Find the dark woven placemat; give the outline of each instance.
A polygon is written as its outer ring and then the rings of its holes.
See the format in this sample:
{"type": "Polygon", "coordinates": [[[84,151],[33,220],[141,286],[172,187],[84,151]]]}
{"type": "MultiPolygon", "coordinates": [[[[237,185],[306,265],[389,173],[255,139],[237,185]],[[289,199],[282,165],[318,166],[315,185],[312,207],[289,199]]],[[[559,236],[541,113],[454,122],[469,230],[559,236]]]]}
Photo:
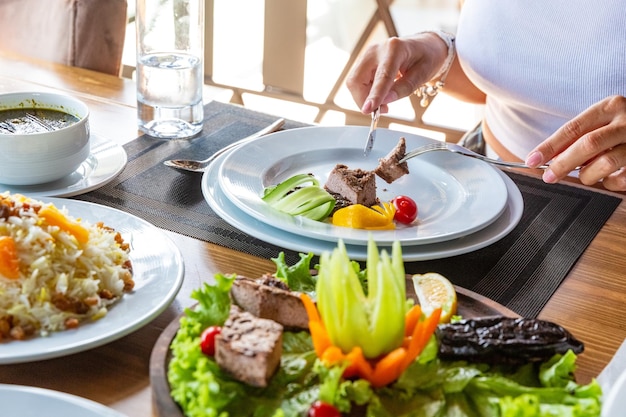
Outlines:
{"type": "MultiPolygon", "coordinates": [[[[520,223],[511,233],[492,245],[472,253],[438,260],[406,263],[407,273],[440,272],[456,284],[488,297],[527,317],[536,317],[621,200],[605,194],[560,184],[548,185],[539,180],[521,175],[508,173],[522,192],[525,207],[520,223]]],[[[205,126],[201,135],[190,140],[168,141],[142,136],[125,145],[129,163],[118,177],[102,188],[75,198],[117,208],[142,218],[161,228],[265,258],[275,257],[283,250],[289,262],[296,262],[298,253],[269,244],[232,227],[213,212],[202,196],[200,174],[182,173],[162,165],[163,160],[175,158],[201,158],[229,143],[253,133],[273,121],[276,117],[223,103],[213,102],[205,106],[205,126]]],[[[300,123],[287,122],[285,128],[306,126],[300,123]]]]}
{"type": "Polygon", "coordinates": [[[523,316],[536,317],[581,255],[619,204],[621,199],[601,193],[562,184],[548,185],[537,179],[513,173],[508,173],[521,191],[524,202],[524,211],[518,226],[509,234],[499,241],[480,250],[462,255],[443,259],[408,264],[407,273],[438,272],[450,278],[454,283],[497,301],[523,316]]]}

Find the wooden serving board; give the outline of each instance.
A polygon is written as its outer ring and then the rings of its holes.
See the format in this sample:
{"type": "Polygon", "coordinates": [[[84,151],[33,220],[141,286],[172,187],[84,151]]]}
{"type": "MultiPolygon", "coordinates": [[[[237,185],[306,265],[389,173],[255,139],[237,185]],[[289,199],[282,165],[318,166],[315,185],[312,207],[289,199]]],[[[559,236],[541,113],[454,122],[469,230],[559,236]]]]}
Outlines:
{"type": "MultiPolygon", "coordinates": [[[[167,326],[158,339],[152,351],[150,361],[150,377],[152,392],[153,416],[158,417],[185,417],[181,409],[170,395],[170,388],[167,378],[167,370],[171,355],[169,347],[179,328],[180,315],[167,326]]],[[[458,314],[465,318],[472,318],[499,315],[499,316],[518,317],[516,313],[496,302],[469,290],[455,286],[458,300],[458,314]]],[[[408,275],[406,288],[408,297],[417,301],[413,287],[412,278],[408,275]]]]}

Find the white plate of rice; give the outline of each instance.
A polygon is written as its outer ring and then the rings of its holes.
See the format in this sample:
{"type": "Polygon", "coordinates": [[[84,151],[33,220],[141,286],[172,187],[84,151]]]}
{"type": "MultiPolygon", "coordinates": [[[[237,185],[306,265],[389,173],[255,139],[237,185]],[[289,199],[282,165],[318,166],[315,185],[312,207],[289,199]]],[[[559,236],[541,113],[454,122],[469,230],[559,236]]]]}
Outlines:
{"type": "Polygon", "coordinates": [[[27,386],[4,384],[0,384],[0,402],[2,405],[3,415],[9,416],[32,417],[39,417],[43,415],[47,417],[126,417],[125,415],[103,405],[88,399],[65,393],[51,390],[27,386]]]}
{"type": "MultiPolygon", "coordinates": [[[[22,363],[64,356],[97,347],[122,337],[142,327],[164,311],[174,299],[182,284],[184,269],[181,253],[165,233],[151,224],[137,217],[122,211],[93,203],[59,198],[42,198],[37,200],[44,203],[51,203],[60,210],[65,210],[68,217],[76,219],[88,226],[100,222],[120,233],[124,241],[130,245],[128,256],[132,264],[134,287],[131,291],[125,292],[113,303],[105,308],[104,314],[100,314],[96,320],[86,320],[81,322],[77,328],[49,332],[43,336],[38,333],[24,340],[0,340],[0,364],[22,363]]],[[[42,288],[32,290],[39,294],[42,288]]]]}

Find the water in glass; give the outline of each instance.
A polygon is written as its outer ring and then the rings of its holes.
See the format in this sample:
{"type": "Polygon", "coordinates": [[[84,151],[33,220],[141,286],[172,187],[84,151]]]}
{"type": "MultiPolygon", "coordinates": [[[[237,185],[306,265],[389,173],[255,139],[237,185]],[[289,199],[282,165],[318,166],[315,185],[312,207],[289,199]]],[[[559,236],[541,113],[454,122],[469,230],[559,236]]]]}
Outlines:
{"type": "Polygon", "coordinates": [[[136,0],[137,70],[137,114],[139,128],[151,136],[170,139],[180,139],[192,137],[201,131],[203,126],[203,76],[205,0],[136,0]]]}
{"type": "Polygon", "coordinates": [[[151,136],[167,138],[192,136],[202,130],[203,114],[202,92],[203,78],[202,61],[193,55],[178,53],[155,53],[143,56],[137,63],[138,103],[138,121],[140,128],[151,136]]]}

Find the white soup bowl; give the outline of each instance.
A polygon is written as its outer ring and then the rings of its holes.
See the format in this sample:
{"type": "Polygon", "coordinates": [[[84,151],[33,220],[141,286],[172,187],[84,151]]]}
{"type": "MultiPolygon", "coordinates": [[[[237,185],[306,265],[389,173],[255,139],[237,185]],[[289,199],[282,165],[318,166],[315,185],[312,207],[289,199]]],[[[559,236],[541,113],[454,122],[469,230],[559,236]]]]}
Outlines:
{"type": "Polygon", "coordinates": [[[58,180],[76,171],[88,157],[90,153],[89,110],[85,103],[75,98],[61,94],[38,92],[19,92],[0,94],[0,122],[3,122],[3,110],[20,109],[37,109],[54,110],[70,114],[79,120],[56,130],[33,133],[12,133],[8,128],[0,128],[0,184],[13,185],[30,185],[41,184],[58,180]]]}

